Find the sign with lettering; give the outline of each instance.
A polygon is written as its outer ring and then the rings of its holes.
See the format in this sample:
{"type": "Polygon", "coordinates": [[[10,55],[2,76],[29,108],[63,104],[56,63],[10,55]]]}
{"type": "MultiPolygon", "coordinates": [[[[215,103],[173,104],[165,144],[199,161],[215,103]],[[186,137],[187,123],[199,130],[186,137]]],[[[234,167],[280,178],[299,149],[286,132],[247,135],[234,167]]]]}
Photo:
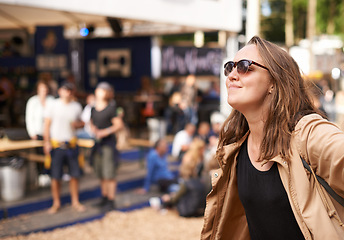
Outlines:
{"type": "Polygon", "coordinates": [[[219,76],[222,69],[223,51],[219,48],[202,48],[186,47],[164,46],[162,49],[162,76],[184,76],[189,74],[200,75],[212,75],[219,76]]]}

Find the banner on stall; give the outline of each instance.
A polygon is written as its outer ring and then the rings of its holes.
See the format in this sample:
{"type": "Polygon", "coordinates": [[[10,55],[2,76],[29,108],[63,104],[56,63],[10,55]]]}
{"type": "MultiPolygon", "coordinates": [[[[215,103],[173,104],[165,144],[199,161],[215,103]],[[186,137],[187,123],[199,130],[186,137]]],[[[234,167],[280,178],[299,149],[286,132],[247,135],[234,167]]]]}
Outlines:
{"type": "Polygon", "coordinates": [[[163,46],[162,49],[162,59],[161,72],[163,76],[184,76],[189,74],[200,75],[210,75],[219,76],[222,68],[221,63],[222,65],[223,53],[220,48],[205,48],[185,47],[167,46],[163,46]]]}

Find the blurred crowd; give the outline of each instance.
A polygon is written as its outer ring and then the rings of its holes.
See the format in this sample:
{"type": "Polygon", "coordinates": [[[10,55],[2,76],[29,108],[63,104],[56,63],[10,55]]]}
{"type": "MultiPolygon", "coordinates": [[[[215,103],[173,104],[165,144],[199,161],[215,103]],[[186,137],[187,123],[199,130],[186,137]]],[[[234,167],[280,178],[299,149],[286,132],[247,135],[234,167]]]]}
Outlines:
{"type": "MultiPolygon", "coordinates": [[[[214,159],[221,127],[226,118],[220,112],[212,111],[208,121],[199,118],[199,104],[205,94],[197,87],[195,75],[188,75],[183,82],[179,78],[175,78],[167,93],[168,99],[168,106],[163,107],[162,117],[166,124],[166,135],[173,135],[173,142],[170,150],[167,140],[159,136],[153,147],[146,158],[147,173],[144,186],[137,192],[143,194],[149,192],[152,185],[157,185],[160,191],[164,194],[160,202],[164,208],[176,207],[182,216],[198,216],[204,211],[206,194],[211,190],[210,176],[211,170],[218,168],[218,164],[214,159]],[[177,170],[173,172],[170,168],[171,161],[176,163],[177,170]]],[[[44,119],[48,116],[46,114],[48,106],[54,106],[54,102],[64,97],[61,88],[71,93],[68,102],[72,102],[78,105],[78,113],[74,120],[81,121],[72,127],[69,138],[61,139],[61,142],[69,142],[74,137],[79,138],[98,139],[97,147],[101,146],[102,151],[108,151],[104,149],[103,138],[109,135],[117,137],[104,145],[114,145],[106,157],[112,159],[118,158],[118,149],[125,149],[128,145],[128,139],[130,135],[129,127],[123,121],[125,113],[123,108],[116,104],[114,90],[110,84],[104,82],[99,84],[94,92],[87,94],[80,92],[76,85],[75,80],[71,74],[60,86],[49,74],[42,74],[37,82],[35,94],[27,102],[25,112],[25,120],[27,131],[31,139],[43,140],[45,133],[44,119]],[[104,106],[111,105],[111,113],[108,118],[108,125],[103,126],[99,119],[92,119],[92,112],[100,101],[96,94],[98,88],[109,92],[110,96],[106,96],[104,106]],[[105,129],[107,132],[112,125],[115,129],[104,135],[105,130],[97,137],[97,129],[105,129]],[[123,123],[112,123],[112,118],[120,118],[123,123]],[[78,100],[82,98],[86,98],[82,106],[78,100]],[[94,121],[98,122],[98,128],[95,125],[94,121]],[[121,127],[114,127],[119,124],[121,127]]],[[[313,94],[314,102],[331,121],[343,126],[344,106],[344,95],[341,91],[335,92],[331,89],[329,82],[323,79],[314,84],[310,83],[309,87],[313,94]]],[[[114,208],[115,190],[109,198],[107,188],[114,188],[116,184],[116,171],[118,162],[114,161],[116,166],[109,165],[108,160],[98,160],[97,167],[93,163],[92,167],[97,168],[99,179],[114,179],[102,183],[103,188],[103,195],[99,206],[106,205],[109,210],[114,208]],[[108,176],[104,177],[101,169],[103,165],[116,169],[108,176]]],[[[157,95],[157,91],[152,87],[152,81],[148,78],[143,76],[141,89],[137,94],[137,101],[142,102],[140,116],[144,122],[156,116],[156,105],[161,99],[151,97],[157,95]]],[[[15,88],[9,79],[3,76],[0,82],[0,106],[2,114],[14,119],[13,110],[15,88]]],[[[219,97],[219,90],[217,84],[212,83],[207,96],[219,97]]],[[[38,164],[38,172],[43,175],[46,171],[44,166],[38,164]]],[[[51,149],[45,152],[41,149],[37,149],[37,153],[47,155],[51,149]]],[[[75,208],[83,210],[82,206],[76,199],[75,208]]],[[[52,212],[56,212],[59,207],[58,200],[52,212]]],[[[54,176],[60,181],[62,173],[54,176]]],[[[95,148],[90,153],[97,157],[95,148]]],[[[68,120],[68,114],[62,115],[68,120]]]]}
{"type": "MultiPolygon", "coordinates": [[[[92,93],[87,94],[83,106],[79,101],[81,96],[73,76],[69,76],[66,80],[59,85],[48,75],[42,75],[37,82],[35,94],[27,100],[25,114],[25,121],[28,134],[32,140],[44,140],[44,148],[36,150],[38,154],[45,154],[45,160],[44,165],[37,163],[39,175],[45,176],[49,173],[53,199],[53,203],[48,213],[55,213],[61,208],[60,195],[61,180],[68,179],[70,183],[72,206],[78,211],[84,211],[85,207],[78,200],[78,181],[85,163],[85,159],[81,160],[81,156],[86,154],[75,145],[75,139],[91,139],[95,140],[95,145],[87,154],[87,160],[100,180],[101,194],[101,200],[96,205],[106,211],[116,209],[116,179],[119,162],[119,149],[124,149],[128,146],[129,128],[123,121],[125,112],[123,108],[116,104],[114,87],[106,82],[100,82],[92,93]]],[[[166,122],[166,134],[173,135],[172,151],[169,155],[169,144],[164,137],[158,139],[146,158],[147,175],[144,186],[138,193],[146,193],[150,191],[152,185],[158,185],[160,191],[165,194],[162,198],[163,206],[168,208],[178,206],[182,216],[194,216],[202,214],[205,206],[205,197],[210,188],[210,171],[218,165],[211,161],[215,153],[221,125],[225,118],[221,113],[215,112],[209,117],[211,121],[199,121],[198,110],[200,99],[202,94],[196,85],[196,79],[195,75],[188,75],[184,82],[175,81],[169,92],[170,103],[168,107],[164,109],[163,118],[166,122]],[[169,165],[173,161],[178,169],[172,172],[169,165]]],[[[137,94],[137,100],[142,101],[139,97],[145,96],[140,113],[146,120],[155,116],[153,104],[148,97],[156,94],[151,86],[150,79],[143,78],[141,90],[137,94]]],[[[2,84],[3,93],[10,89],[10,85],[2,84]]],[[[215,89],[213,89],[213,95],[218,96],[215,89]]]]}
{"type": "Polygon", "coordinates": [[[183,129],[177,132],[173,139],[171,153],[168,152],[168,145],[166,139],[159,139],[147,156],[147,173],[144,186],[139,192],[140,194],[150,191],[151,185],[157,185],[160,192],[164,193],[161,199],[161,208],[176,208],[181,216],[188,217],[199,216],[203,215],[205,206],[206,195],[211,189],[211,183],[210,179],[211,171],[218,168],[218,165],[214,158],[217,146],[220,130],[225,118],[220,112],[215,112],[211,115],[210,122],[201,122],[197,125],[189,122],[185,125],[183,129]],[[175,174],[170,169],[168,163],[175,163],[178,167],[175,174]]]}
{"type": "MultiPolygon", "coordinates": [[[[208,121],[199,118],[199,105],[205,95],[197,86],[195,75],[188,75],[183,82],[177,77],[167,91],[168,105],[163,107],[161,115],[166,124],[165,134],[174,136],[170,150],[167,140],[158,136],[153,147],[146,157],[146,165],[147,173],[144,186],[137,193],[144,194],[150,191],[152,185],[157,185],[160,192],[164,194],[161,199],[162,208],[177,208],[181,216],[197,216],[203,214],[206,195],[211,189],[210,175],[212,170],[218,168],[218,164],[214,159],[217,147],[220,130],[226,117],[219,112],[212,111],[208,121]],[[177,169],[173,171],[169,169],[172,161],[177,169]]],[[[86,94],[80,91],[76,85],[74,77],[70,75],[60,86],[50,75],[43,73],[37,82],[35,94],[28,99],[25,110],[25,120],[27,131],[31,139],[45,140],[46,132],[45,120],[47,116],[46,111],[56,112],[57,108],[53,107],[55,102],[66,98],[64,90],[68,92],[68,103],[76,104],[78,110],[72,121],[67,113],[56,117],[72,122],[68,137],[58,139],[58,142],[69,142],[76,138],[96,139],[96,147],[92,149],[90,158],[96,159],[92,166],[101,180],[102,192],[102,199],[98,205],[102,207],[107,206],[108,210],[115,209],[114,201],[116,192],[108,190],[116,187],[116,170],[118,166],[118,149],[125,149],[128,145],[128,139],[130,135],[129,127],[124,122],[125,110],[116,104],[114,88],[108,83],[99,83],[94,92],[86,94]],[[108,115],[95,117],[100,111],[108,105],[111,109],[108,115]],[[104,167],[114,169],[111,173],[104,171],[104,167]],[[85,99],[82,106],[78,99],[85,99]],[[104,116],[108,124],[103,126],[104,116]],[[105,93],[99,93],[99,89],[103,89],[105,93]],[[120,122],[112,121],[120,118],[120,122]],[[99,111],[94,110],[100,105],[99,111]],[[110,139],[108,135],[116,137],[110,139]],[[105,146],[112,146],[109,150],[105,146]],[[108,154],[102,154],[108,150],[108,154]]],[[[309,87],[316,105],[330,121],[337,123],[340,127],[344,126],[344,91],[333,91],[329,81],[323,79],[314,83],[310,82],[309,87]]],[[[157,103],[162,99],[153,97],[158,95],[149,78],[143,76],[141,89],[137,93],[136,101],[141,102],[140,117],[144,122],[157,116],[157,103]]],[[[0,117],[8,126],[14,117],[14,105],[15,87],[7,77],[2,76],[0,80],[0,117]]],[[[213,80],[211,86],[206,96],[219,98],[219,86],[213,80]]],[[[37,149],[37,153],[49,155],[54,147],[49,146],[48,150],[37,149]]],[[[46,173],[46,168],[38,163],[38,174],[46,173]]],[[[56,212],[61,205],[57,199],[51,213],[56,212]]],[[[75,197],[75,207],[79,210],[85,210],[75,197]]],[[[64,174],[55,172],[55,177],[59,182],[64,174]]],[[[76,180],[80,174],[75,174],[76,180]]],[[[62,132],[60,127],[58,136],[62,132]]],[[[51,135],[47,138],[50,142],[51,135]]],[[[69,163],[69,169],[73,167],[69,163]]],[[[60,185],[56,183],[57,189],[60,185]]],[[[54,117],[51,113],[50,118],[54,117]]]]}

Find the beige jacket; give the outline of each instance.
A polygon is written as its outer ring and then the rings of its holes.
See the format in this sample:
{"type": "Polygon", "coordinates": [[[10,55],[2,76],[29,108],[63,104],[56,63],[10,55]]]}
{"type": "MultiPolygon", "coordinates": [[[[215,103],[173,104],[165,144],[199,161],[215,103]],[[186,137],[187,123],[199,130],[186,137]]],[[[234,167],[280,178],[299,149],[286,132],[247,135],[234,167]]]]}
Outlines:
{"type": "MultiPolygon", "coordinates": [[[[309,163],[317,175],[321,176],[340,196],[344,197],[344,133],[335,125],[315,114],[304,116],[297,124],[291,139],[291,159],[289,163],[278,156],[270,160],[277,162],[281,179],[288,196],[292,210],[303,234],[305,239],[328,240],[344,239],[344,208],[334,201],[332,202],[326,191],[315,181],[313,176],[303,167],[300,155],[309,163]]],[[[241,146],[248,134],[238,142],[225,146],[217,151],[224,151],[224,157],[220,163],[220,168],[212,173],[212,190],[208,196],[201,239],[232,239],[237,240],[250,239],[249,232],[244,210],[238,195],[236,169],[238,154],[241,146]]]]}

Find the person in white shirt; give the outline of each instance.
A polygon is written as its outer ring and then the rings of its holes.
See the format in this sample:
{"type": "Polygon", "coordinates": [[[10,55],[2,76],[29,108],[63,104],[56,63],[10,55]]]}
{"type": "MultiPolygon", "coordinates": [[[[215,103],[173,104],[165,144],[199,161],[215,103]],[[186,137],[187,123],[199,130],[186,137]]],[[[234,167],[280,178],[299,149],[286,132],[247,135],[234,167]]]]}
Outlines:
{"type": "Polygon", "coordinates": [[[91,93],[87,96],[86,100],[86,104],[87,104],[84,108],[81,115],[81,120],[85,123],[84,128],[77,130],[77,137],[83,139],[88,139],[96,137],[94,135],[94,134],[91,129],[91,111],[95,104],[95,95],[92,93],[91,93]]]}
{"type": "Polygon", "coordinates": [[[45,113],[44,134],[44,150],[46,155],[51,157],[50,173],[51,175],[51,189],[53,200],[52,206],[48,212],[52,214],[57,212],[61,206],[60,196],[61,182],[62,174],[63,176],[64,165],[68,165],[69,174],[71,177],[69,184],[70,185],[71,203],[72,206],[76,211],[81,212],[85,210],[85,207],[79,202],[78,189],[78,179],[81,175],[81,170],[78,159],[79,152],[76,143],[76,129],[83,127],[84,123],[80,119],[82,111],[82,105],[74,100],[73,91],[74,86],[70,83],[64,83],[59,89],[58,91],[60,98],[56,99],[47,109],[45,113]]]}
{"type": "Polygon", "coordinates": [[[36,140],[43,140],[43,134],[44,116],[44,112],[47,106],[53,102],[54,97],[48,94],[50,93],[49,86],[47,82],[43,80],[39,80],[37,83],[37,89],[36,87],[37,94],[31,97],[28,101],[26,105],[26,112],[25,116],[26,128],[29,135],[31,139],[36,140]]]}
{"type": "Polygon", "coordinates": [[[196,126],[193,124],[189,123],[185,126],[184,130],[179,131],[175,136],[173,141],[172,148],[172,153],[171,153],[174,158],[181,160],[181,155],[187,151],[192,140],[196,130],[196,126]]]}

